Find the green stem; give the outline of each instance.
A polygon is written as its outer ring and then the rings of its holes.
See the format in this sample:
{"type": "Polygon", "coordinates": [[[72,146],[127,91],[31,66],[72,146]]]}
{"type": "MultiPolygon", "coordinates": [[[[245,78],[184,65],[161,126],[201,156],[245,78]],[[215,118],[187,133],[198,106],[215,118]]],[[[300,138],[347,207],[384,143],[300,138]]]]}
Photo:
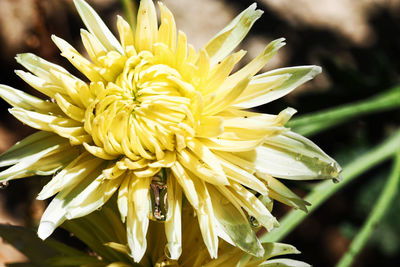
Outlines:
{"type": "Polygon", "coordinates": [[[393,199],[396,195],[398,191],[398,187],[400,180],[400,153],[398,153],[395,159],[395,163],[390,176],[375,206],[369,216],[367,220],[360,231],[352,242],[349,249],[346,253],[341,259],[337,265],[337,267],[346,267],[350,266],[355,258],[365,245],[377,225],[378,224],[389,207],[393,199]]]}
{"type": "Polygon", "coordinates": [[[370,99],[348,104],[338,107],[332,108],[307,115],[303,115],[293,119],[287,123],[287,126],[297,133],[308,136],[312,135],[349,120],[357,116],[363,115],[375,112],[389,110],[400,106],[400,86],[397,86],[389,90],[370,99]]]}
{"type": "Polygon", "coordinates": [[[317,185],[305,199],[308,202],[312,204],[308,213],[306,213],[300,210],[294,210],[288,213],[280,222],[280,226],[272,231],[264,235],[259,239],[263,242],[274,242],[282,240],[285,237],[311,213],[333,194],[345,186],[354,179],[367,170],[389,158],[399,150],[400,146],[400,130],[382,143],[382,144],[345,166],[342,173],[343,181],[335,185],[331,180],[324,181],[317,185]]]}
{"type": "Polygon", "coordinates": [[[133,30],[136,28],[136,16],[138,8],[137,9],[137,4],[136,0],[121,0],[123,7],[125,15],[126,13],[127,19],[133,30]]]}

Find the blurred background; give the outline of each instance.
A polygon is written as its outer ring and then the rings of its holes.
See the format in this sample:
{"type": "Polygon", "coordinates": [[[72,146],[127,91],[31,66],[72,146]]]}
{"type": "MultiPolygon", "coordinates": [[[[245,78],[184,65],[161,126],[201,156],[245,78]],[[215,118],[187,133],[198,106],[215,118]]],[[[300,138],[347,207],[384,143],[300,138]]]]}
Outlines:
{"type": "MultiPolygon", "coordinates": [[[[323,73],[285,98],[260,108],[263,112],[276,113],[288,106],[296,108],[299,115],[367,98],[399,84],[400,56],[400,0],[257,0],[258,7],[264,11],[262,18],[258,21],[242,44],[242,48],[249,51],[244,62],[259,54],[269,41],[285,36],[287,43],[264,70],[288,66],[314,64],[322,66],[323,73]]],[[[37,95],[14,74],[14,70],[19,68],[14,59],[15,53],[32,52],[50,61],[62,64],[66,68],[72,69],[68,62],[62,58],[49,36],[53,33],[73,44],[80,51],[84,51],[78,31],[83,25],[74,8],[72,0],[0,0],[0,83],[9,85],[37,95]]],[[[331,198],[283,241],[296,246],[303,253],[296,258],[310,263],[314,266],[333,266],[341,257],[369,213],[385,182],[390,170],[390,161],[368,172],[331,198]]],[[[344,165],[373,146],[378,145],[387,134],[399,127],[400,117],[399,110],[392,110],[355,119],[311,137],[321,148],[344,165]]],[[[163,0],[176,16],[178,28],[187,34],[189,42],[199,49],[239,13],[255,1],[239,0],[163,0]]],[[[30,179],[14,181],[3,185],[8,190],[0,190],[0,222],[32,227],[36,226],[46,205],[45,202],[35,200],[36,195],[47,180],[37,177],[30,179]]],[[[400,201],[398,195],[390,209],[372,236],[367,246],[357,258],[354,266],[396,266],[400,261],[400,201]]],[[[22,125],[7,112],[8,106],[4,101],[0,101],[0,152],[4,151],[17,141],[34,132],[31,128],[22,125]]],[[[120,0],[87,0],[114,31],[116,15],[124,13],[120,0]]],[[[25,257],[0,240],[0,262],[19,261],[25,257]]],[[[298,194],[303,196],[310,184],[304,183],[288,183],[298,194]]],[[[281,217],[289,209],[277,203],[275,213],[281,217]]]]}

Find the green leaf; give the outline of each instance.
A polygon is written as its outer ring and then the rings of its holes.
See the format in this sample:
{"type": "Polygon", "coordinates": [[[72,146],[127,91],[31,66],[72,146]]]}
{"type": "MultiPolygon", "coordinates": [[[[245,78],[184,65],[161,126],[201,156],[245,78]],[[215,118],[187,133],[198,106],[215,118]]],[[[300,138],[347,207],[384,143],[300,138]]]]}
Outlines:
{"type": "MultiPolygon", "coordinates": [[[[80,266],[88,264],[98,263],[102,263],[102,261],[96,258],[97,257],[92,257],[88,255],[84,256],[67,256],[69,257],[63,256],[59,256],[51,257],[44,262],[50,266],[80,266]]],[[[106,265],[103,261],[102,266],[106,265]]]]}
{"type": "Polygon", "coordinates": [[[29,229],[19,226],[0,224],[0,236],[5,240],[12,245],[26,256],[33,262],[37,262],[38,263],[43,261],[43,259],[49,258],[57,255],[57,251],[55,250],[38,238],[35,232],[29,229]]]}
{"type": "Polygon", "coordinates": [[[95,252],[106,260],[112,262],[126,262],[131,263],[132,259],[127,255],[120,253],[106,245],[110,242],[116,242],[126,244],[125,228],[120,220],[118,215],[108,207],[104,207],[100,210],[92,213],[84,217],[64,222],[62,227],[75,235],[79,239],[91,248],[95,252]]]}
{"type": "Polygon", "coordinates": [[[61,258],[87,258],[89,257],[96,260],[98,260],[60,242],[51,239],[44,241],[38,238],[36,232],[30,229],[19,226],[0,224],[0,236],[9,243],[26,256],[31,261],[28,263],[20,263],[8,264],[8,266],[18,267],[39,266],[37,267],[54,266],[45,260],[56,257],[61,258]]]}
{"type": "Polygon", "coordinates": [[[286,126],[290,127],[294,131],[300,134],[309,136],[315,134],[356,117],[367,114],[398,108],[400,105],[400,86],[399,85],[369,99],[363,100],[332,108],[304,115],[299,116],[288,122],[286,126]]]}
{"type": "Polygon", "coordinates": [[[43,264],[38,264],[40,263],[34,264],[36,263],[27,263],[23,262],[21,263],[14,263],[6,264],[6,267],[43,267],[43,264]]]}

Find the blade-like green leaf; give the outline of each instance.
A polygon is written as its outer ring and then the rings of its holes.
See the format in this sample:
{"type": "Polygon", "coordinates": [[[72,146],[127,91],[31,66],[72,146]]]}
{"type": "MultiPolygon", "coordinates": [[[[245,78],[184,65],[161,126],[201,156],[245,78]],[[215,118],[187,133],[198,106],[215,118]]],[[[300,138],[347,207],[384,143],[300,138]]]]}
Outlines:
{"type": "Polygon", "coordinates": [[[62,226],[62,227],[75,235],[79,239],[90,247],[95,252],[103,257],[103,259],[113,262],[123,261],[131,263],[132,261],[130,257],[119,252],[106,245],[110,242],[116,242],[124,244],[126,243],[125,227],[120,220],[118,215],[108,207],[104,207],[100,210],[92,213],[84,217],[67,221],[62,226]]]}
{"type": "Polygon", "coordinates": [[[49,266],[80,266],[88,264],[93,264],[100,263],[104,266],[107,264],[103,262],[96,257],[92,257],[88,255],[85,256],[67,256],[69,257],[63,256],[58,256],[52,257],[46,260],[45,263],[49,264],[49,266]]]}
{"type": "Polygon", "coordinates": [[[5,240],[12,245],[26,256],[33,262],[37,262],[38,263],[47,258],[52,257],[57,255],[57,251],[53,249],[37,237],[36,233],[29,229],[19,226],[0,224],[0,236],[5,240]]]}
{"type": "MultiPolygon", "coordinates": [[[[28,263],[19,263],[9,264],[6,266],[21,267],[36,266],[40,267],[49,266],[54,266],[45,260],[55,257],[63,257],[67,259],[71,257],[80,257],[84,258],[89,256],[75,249],[57,241],[49,239],[45,241],[39,239],[35,231],[19,226],[0,224],[0,237],[5,240],[26,256],[31,261],[28,263]]],[[[90,258],[97,259],[92,257],[90,258]]]]}

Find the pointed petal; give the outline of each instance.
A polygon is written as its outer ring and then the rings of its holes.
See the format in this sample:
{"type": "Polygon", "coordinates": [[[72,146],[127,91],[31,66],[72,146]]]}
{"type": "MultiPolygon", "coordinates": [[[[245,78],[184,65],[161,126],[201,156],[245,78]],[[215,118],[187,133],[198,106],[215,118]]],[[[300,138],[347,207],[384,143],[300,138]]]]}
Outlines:
{"type": "Polygon", "coordinates": [[[222,111],[233,104],[236,100],[242,93],[248,85],[251,80],[251,76],[248,76],[233,86],[229,88],[219,89],[215,94],[211,94],[208,98],[209,104],[206,105],[204,109],[204,115],[214,115],[222,111]]]}
{"type": "Polygon", "coordinates": [[[58,84],[58,85],[55,84],[39,77],[32,74],[31,73],[20,70],[16,70],[15,73],[23,80],[33,88],[45,95],[51,98],[54,98],[55,93],[66,94],[65,89],[58,84]]]}
{"type": "Polygon", "coordinates": [[[199,199],[196,192],[196,188],[194,183],[192,179],[179,162],[177,161],[171,168],[175,178],[176,178],[182,188],[184,192],[186,197],[195,210],[199,208],[199,199]]]}
{"type": "Polygon", "coordinates": [[[86,177],[82,177],[81,181],[74,185],[65,188],[60,192],[56,196],[50,203],[42,216],[38,230],[38,235],[41,239],[45,239],[52,234],[53,231],[66,220],[66,216],[68,211],[69,204],[74,198],[78,197],[81,192],[94,180],[101,174],[101,170],[98,168],[93,171],[89,173],[86,177]]]}
{"type": "Polygon", "coordinates": [[[32,127],[40,130],[49,131],[55,131],[51,126],[53,125],[63,127],[79,127],[79,123],[74,120],[68,118],[60,117],[52,115],[46,115],[38,112],[28,111],[24,109],[18,108],[13,108],[9,110],[12,115],[22,122],[32,127]]]}
{"type": "Polygon", "coordinates": [[[220,193],[212,186],[207,186],[212,200],[213,209],[215,213],[215,217],[221,224],[225,233],[229,236],[236,246],[245,251],[257,257],[264,255],[264,250],[261,244],[253,230],[250,225],[248,220],[245,216],[242,211],[237,209],[231,202],[220,193]]]}
{"type": "Polygon", "coordinates": [[[278,243],[274,242],[275,243],[264,243],[263,246],[265,250],[265,253],[263,257],[267,257],[269,258],[283,255],[290,254],[300,254],[300,250],[299,252],[294,246],[287,244],[282,243],[278,243]]]}
{"type": "Polygon", "coordinates": [[[49,181],[43,188],[36,199],[42,200],[48,198],[57,193],[65,188],[72,187],[76,185],[80,182],[103,163],[104,161],[98,158],[96,158],[86,152],[87,153],[83,153],[73,161],[60,172],[49,181]]]}
{"type": "Polygon", "coordinates": [[[159,2],[159,6],[161,11],[161,24],[159,29],[158,36],[159,42],[166,44],[171,50],[173,52],[175,52],[177,43],[177,33],[176,26],[173,14],[171,12],[162,2],[159,2]]]}
{"type": "Polygon", "coordinates": [[[201,140],[202,143],[210,149],[214,150],[232,152],[237,152],[250,151],[258,147],[264,142],[264,138],[257,140],[237,140],[223,139],[218,137],[216,138],[211,138],[207,139],[203,138],[201,140]]]}
{"type": "Polygon", "coordinates": [[[83,29],[81,29],[80,34],[81,32],[81,36],[82,42],[90,58],[95,64],[99,64],[98,58],[102,56],[105,56],[107,52],[105,49],[95,36],[87,31],[83,29]]]}
{"type": "Polygon", "coordinates": [[[198,217],[199,224],[202,236],[211,258],[217,258],[218,254],[218,237],[215,220],[216,221],[210,195],[207,189],[205,182],[193,176],[193,181],[195,182],[198,195],[200,203],[199,209],[196,209],[196,213],[198,217]]]}
{"type": "Polygon", "coordinates": [[[7,102],[14,107],[18,107],[21,108],[45,113],[46,112],[56,113],[60,113],[60,109],[58,108],[56,104],[38,98],[21,91],[5,85],[0,84],[0,97],[2,98],[7,102]]]}
{"type": "Polygon", "coordinates": [[[84,216],[98,209],[104,205],[111,197],[119,187],[124,177],[118,177],[120,178],[110,180],[108,179],[104,179],[104,175],[100,175],[90,184],[76,197],[69,203],[68,211],[66,217],[68,220],[84,216]]]}
{"type": "Polygon", "coordinates": [[[180,256],[182,252],[182,233],[181,224],[182,194],[182,189],[181,187],[171,172],[170,173],[167,179],[167,187],[168,193],[167,197],[168,203],[168,213],[170,213],[169,219],[165,223],[165,230],[167,241],[166,247],[169,252],[169,258],[177,260],[180,256]]]}
{"type": "MultiPolygon", "coordinates": [[[[77,69],[93,82],[104,81],[103,77],[102,77],[98,71],[98,69],[95,65],[85,58],[74,48],[70,44],[64,40],[52,34],[52,39],[54,43],[55,43],[62,53],[60,54],[63,56],[77,69]]],[[[64,74],[65,76],[65,73],[60,72],[56,70],[51,70],[51,74],[61,81],[62,79],[59,78],[59,75],[64,74]]],[[[71,76],[68,73],[67,76],[71,76]]]]}
{"type": "Polygon", "coordinates": [[[131,177],[127,176],[123,180],[120,186],[118,193],[118,197],[117,201],[118,209],[120,213],[122,222],[125,223],[126,218],[128,213],[128,202],[129,192],[130,178],[131,177]]]}
{"type": "MultiPolygon", "coordinates": [[[[299,86],[308,81],[312,79],[322,71],[320,66],[300,66],[296,67],[284,68],[271,71],[265,73],[254,77],[252,81],[254,84],[258,83],[263,82],[264,79],[267,84],[270,77],[278,75],[291,75],[287,79],[282,82],[279,86],[274,87],[270,87],[266,86],[266,90],[260,92],[260,94],[253,94],[254,98],[244,101],[240,101],[241,95],[237,102],[239,102],[233,106],[240,108],[250,108],[265,104],[273,101],[284,96],[292,91],[299,86]]],[[[252,91],[252,84],[250,83],[247,90],[252,91]]],[[[246,97],[246,90],[242,93],[243,97],[246,97]]]]}
{"type": "Polygon", "coordinates": [[[157,38],[157,34],[158,30],[157,23],[157,17],[155,7],[152,0],[142,0],[140,2],[137,19],[135,42],[138,52],[145,50],[152,51],[152,47],[155,42],[156,44],[157,38]]]}
{"type": "Polygon", "coordinates": [[[122,47],[118,41],[105,24],[100,17],[94,10],[94,9],[87,4],[84,0],[74,0],[74,3],[79,14],[81,18],[85,25],[88,29],[100,42],[108,51],[117,51],[122,54],[124,54],[122,47]]]}
{"type": "Polygon", "coordinates": [[[304,262],[291,259],[283,258],[278,258],[280,259],[275,259],[269,260],[258,265],[258,266],[263,267],[305,267],[312,267],[309,264],[304,262]]]}
{"type": "Polygon", "coordinates": [[[232,187],[229,188],[233,196],[248,213],[250,215],[255,217],[261,225],[265,227],[269,232],[275,227],[279,225],[278,221],[276,219],[264,205],[261,201],[248,190],[241,185],[235,182],[232,182],[232,187]]]}
{"type": "Polygon", "coordinates": [[[70,73],[60,66],[57,65],[47,61],[31,53],[25,53],[23,54],[18,54],[16,57],[17,62],[22,65],[31,72],[40,78],[44,79],[46,82],[53,83],[57,85],[58,85],[57,81],[53,76],[50,71],[52,70],[56,70],[63,73],[68,74],[70,73]]]}
{"type": "Polygon", "coordinates": [[[17,164],[7,169],[0,172],[0,182],[8,181],[13,179],[22,178],[29,176],[38,175],[48,175],[52,174],[67,164],[69,163],[77,153],[76,149],[71,149],[69,143],[64,141],[63,143],[57,143],[50,146],[34,153],[26,155],[21,156],[17,164]]]}
{"type": "Polygon", "coordinates": [[[289,131],[282,134],[266,139],[264,145],[256,148],[257,154],[256,162],[258,172],[268,174],[280,178],[298,180],[321,179],[338,179],[341,169],[337,162],[326,154],[315,144],[306,138],[293,132],[289,131]]]}
{"type": "Polygon", "coordinates": [[[146,235],[149,224],[149,220],[148,216],[150,211],[150,198],[149,189],[152,178],[136,178],[132,181],[131,179],[131,185],[129,189],[129,203],[127,219],[127,236],[129,247],[135,262],[140,262],[145,253],[147,245],[146,235]]]}
{"type": "Polygon", "coordinates": [[[262,69],[277,52],[281,47],[285,45],[284,38],[280,38],[269,43],[265,49],[255,58],[245,66],[235,73],[228,77],[224,83],[224,85],[229,84],[235,84],[243,79],[248,76],[253,76],[262,69]]]}
{"type": "Polygon", "coordinates": [[[276,179],[271,176],[263,176],[264,178],[267,182],[268,188],[270,189],[268,193],[268,197],[274,199],[294,208],[303,210],[303,211],[307,212],[307,205],[311,205],[309,203],[303,200],[294,193],[282,183],[280,181],[276,179]]]}
{"type": "Polygon", "coordinates": [[[67,142],[67,140],[53,133],[45,131],[40,131],[33,134],[18,142],[14,145],[7,151],[0,155],[0,167],[9,166],[24,160],[23,158],[39,153],[44,150],[55,145],[67,142]]]}
{"type": "Polygon", "coordinates": [[[222,170],[221,166],[219,166],[220,171],[218,172],[204,166],[203,159],[198,157],[186,149],[184,149],[178,153],[177,158],[180,163],[188,170],[194,174],[201,179],[215,185],[228,185],[229,183],[224,172],[222,170]]]}
{"type": "Polygon", "coordinates": [[[254,3],[241,13],[229,24],[221,31],[211,40],[206,44],[205,48],[207,52],[211,59],[211,65],[215,65],[219,61],[226,57],[230,53],[231,53],[247,34],[254,23],[263,13],[261,10],[256,10],[256,4],[254,3]]]}
{"type": "Polygon", "coordinates": [[[55,100],[56,100],[58,105],[67,116],[79,122],[84,122],[85,115],[85,111],[81,108],[71,103],[65,98],[61,95],[57,93],[55,96],[55,100]]]}
{"type": "Polygon", "coordinates": [[[121,16],[117,16],[117,26],[120,38],[120,41],[125,51],[129,49],[130,49],[136,53],[134,46],[134,35],[132,30],[128,22],[124,20],[121,16]]]}
{"type": "Polygon", "coordinates": [[[266,194],[268,193],[268,189],[267,188],[257,177],[243,169],[233,164],[228,160],[222,159],[224,158],[217,157],[217,159],[221,164],[227,176],[231,179],[241,184],[262,194],[266,194]]]}

